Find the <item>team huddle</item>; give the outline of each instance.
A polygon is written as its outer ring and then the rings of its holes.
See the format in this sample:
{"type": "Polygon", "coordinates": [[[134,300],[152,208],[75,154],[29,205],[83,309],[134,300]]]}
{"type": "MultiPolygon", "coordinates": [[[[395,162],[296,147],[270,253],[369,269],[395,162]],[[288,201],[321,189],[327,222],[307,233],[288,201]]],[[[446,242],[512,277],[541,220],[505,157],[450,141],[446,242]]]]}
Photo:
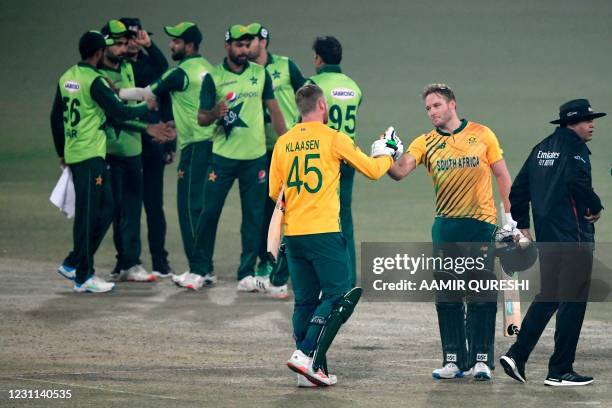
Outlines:
{"type": "MultiPolygon", "coordinates": [[[[111,223],[118,263],[110,275],[113,281],[149,282],[168,277],[179,287],[197,291],[216,283],[213,258],[218,224],[227,195],[237,178],[242,210],[241,239],[242,249],[237,270],[237,290],[287,299],[287,283],[290,277],[294,296],[293,331],[296,349],[286,365],[297,374],[298,387],[334,386],[338,377],[329,373],[326,354],[341,326],[349,319],[362,294],[357,284],[351,201],[355,170],[376,181],[386,174],[399,182],[422,163],[433,181],[436,198],[432,239],[435,251],[446,251],[449,244],[460,242],[492,243],[498,231],[491,176],[495,177],[503,207],[505,225],[500,229],[511,241],[530,240],[530,203],[538,240],[556,242],[594,242],[594,227],[603,207],[592,188],[587,143],[593,136],[593,120],[606,114],[593,112],[587,99],[573,100],[561,106],[558,130],[542,142],[546,146],[532,152],[513,184],[496,135],[486,126],[458,117],[455,93],[446,84],[427,85],[422,96],[433,130],[413,140],[406,150],[392,127],[374,140],[369,157],[355,145],[357,117],[362,97],[360,87],[341,70],[342,46],[334,36],[318,37],[313,44],[315,75],[306,79],[292,59],[269,52],[270,30],[258,23],[231,26],[225,34],[226,59],[215,67],[199,54],[203,36],[196,24],[185,22],[164,28],[176,66],[170,67],[137,18],[110,20],[100,31],[88,31],[78,41],[82,61],[61,75],[51,115],[52,134],[61,165],[70,167],[76,196],[73,248],[57,270],[64,277],[74,281],[74,292],[108,293],[115,285],[96,276],[93,257],[111,223]],[[167,260],[163,206],[163,167],[174,160],[176,145],[181,154],[177,168],[177,208],[183,247],[190,269],[182,274],[174,274],[167,260]],[[140,220],[143,203],[147,214],[148,236],[153,268],[151,273],[142,266],[140,220]],[[536,160],[541,151],[554,152],[557,160],[543,166],[536,160]],[[541,192],[555,187],[557,202],[541,192]]],[[[477,297],[438,290],[435,296],[442,348],[442,367],[432,371],[434,379],[452,379],[470,376],[479,381],[490,380],[493,367],[497,291],[477,297]]],[[[573,363],[589,288],[579,302],[534,302],[527,313],[515,345],[499,360],[507,375],[525,383],[525,362],[553,313],[558,312],[554,354],[550,364],[546,385],[587,385],[594,379],[575,373],[573,363]]],[[[569,272],[557,273],[571,263],[548,265],[560,255],[556,253],[540,254],[540,263],[551,286],[569,272]]],[[[590,276],[592,248],[584,245],[573,254],[586,280],[590,276]]],[[[485,270],[494,278],[494,256],[485,270]]],[[[454,279],[454,271],[439,271],[447,279],[454,279]]]]}

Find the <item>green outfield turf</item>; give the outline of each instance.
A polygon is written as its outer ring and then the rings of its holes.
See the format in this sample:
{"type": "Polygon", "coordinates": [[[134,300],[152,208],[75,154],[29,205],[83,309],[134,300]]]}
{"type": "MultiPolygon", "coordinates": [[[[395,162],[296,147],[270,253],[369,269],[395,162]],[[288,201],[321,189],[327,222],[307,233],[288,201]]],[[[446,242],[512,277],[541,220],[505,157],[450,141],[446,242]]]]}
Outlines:
{"type": "MultiPolygon", "coordinates": [[[[28,265],[48,268],[49,275],[71,247],[71,224],[47,200],[60,172],[49,129],[49,114],[59,75],[78,60],[77,40],[83,32],[101,27],[107,19],[125,16],[139,16],[161,49],[169,56],[163,25],[188,20],[198,23],[204,35],[202,54],[215,64],[224,57],[223,34],[229,24],[259,21],[271,29],[271,51],[294,58],[306,76],[314,74],[311,45],[317,35],[335,35],[344,47],[343,70],[360,84],[364,95],[357,128],[359,145],[368,152],[372,139],[390,125],[395,125],[405,144],[430,128],[420,97],[420,90],[430,82],[447,82],[457,93],[459,115],[491,127],[500,139],[511,174],[515,175],[532,146],[554,130],[548,122],[557,116],[560,103],[579,97],[589,98],[595,110],[612,113],[612,2],[605,0],[549,0],[504,2],[487,0],[449,1],[280,1],[130,1],[81,2],[74,0],[42,2],[5,0],[0,15],[3,57],[0,69],[2,88],[0,95],[1,138],[0,159],[0,261],[6,265],[0,271],[12,278],[30,273],[28,265]],[[20,266],[20,259],[34,263],[20,266]]],[[[375,184],[357,175],[353,203],[356,241],[429,241],[434,198],[430,180],[421,168],[415,175],[399,183],[386,178],[375,184]]],[[[215,259],[216,270],[222,281],[233,283],[240,252],[240,207],[236,186],[228,198],[220,224],[215,259]]],[[[596,121],[596,133],[590,146],[594,186],[606,208],[612,203],[612,115],[596,121]]],[[[165,204],[168,226],[167,242],[172,266],[180,273],[186,269],[176,214],[176,164],[167,167],[165,204]]],[[[97,270],[107,273],[115,261],[110,233],[96,256],[97,270]]],[[[597,225],[597,241],[612,242],[612,216],[607,209],[597,225]]],[[[274,345],[283,351],[273,358],[284,359],[290,344],[289,321],[282,320],[282,331],[274,345]]],[[[426,407],[453,399],[437,399],[431,386],[416,399],[426,407]]],[[[260,404],[282,406],[293,397],[278,392],[278,387],[271,391],[281,399],[260,399],[260,404]]],[[[242,351],[238,345],[218,338],[214,347],[226,353],[242,351]]],[[[43,296],[47,276],[42,272],[35,275],[42,280],[27,282],[38,287],[36,296],[43,296]]],[[[597,350],[609,361],[612,353],[602,338],[597,350]]],[[[180,343],[169,326],[163,328],[168,344],[180,343]]],[[[48,291],[63,296],[70,291],[56,282],[48,291]]],[[[12,303],[4,290],[0,309],[7,313],[12,303]]],[[[28,296],[28,290],[16,282],[10,288],[20,296],[28,296]]],[[[386,361],[374,371],[383,376],[385,367],[404,363],[386,361]]],[[[27,366],[12,365],[12,374],[27,372],[27,366]]],[[[249,310],[251,300],[241,300],[237,310],[249,310]]],[[[362,385],[376,387],[385,382],[385,377],[362,385]]],[[[200,307],[199,302],[179,302],[180,307],[200,307]]],[[[410,332],[403,332],[407,337],[398,347],[410,347],[410,332]]],[[[419,345],[430,338],[416,329],[419,345]]],[[[58,313],[71,302],[52,303],[58,313]]],[[[418,375],[427,375],[432,362],[426,362],[418,375]]],[[[326,407],[323,395],[308,400],[326,407]]],[[[150,268],[146,244],[143,240],[143,259],[150,268]]],[[[424,359],[436,357],[432,342],[424,359]]],[[[611,406],[610,398],[600,396],[600,406],[611,406]]],[[[599,312],[596,318],[610,322],[610,314],[599,312]]],[[[351,395],[342,394],[336,401],[347,404],[351,395]]],[[[435,324],[431,324],[431,339],[438,339],[435,324]]],[[[46,305],[36,300],[31,307],[38,310],[46,305]]],[[[36,332],[38,326],[30,321],[24,326],[36,332]]],[[[159,394],[136,387],[134,393],[159,394]]],[[[591,320],[590,332],[595,332],[598,320],[591,320]]],[[[524,406],[540,406],[526,397],[524,406]]],[[[6,330],[0,333],[0,345],[6,340],[6,330]]],[[[362,369],[376,363],[367,358],[362,369]]],[[[190,359],[186,354],[176,366],[190,359]]],[[[25,321],[38,315],[24,314],[25,321]]],[[[266,385],[256,382],[254,391],[266,385]]],[[[23,327],[14,321],[13,330],[23,327]]],[[[353,371],[345,368],[344,378],[353,371]]],[[[269,305],[260,307],[264,315],[269,305]]],[[[232,322],[228,316],[219,322],[232,322]]],[[[599,355],[591,350],[593,361],[599,355]]],[[[396,378],[391,382],[401,388],[396,378]]]]}

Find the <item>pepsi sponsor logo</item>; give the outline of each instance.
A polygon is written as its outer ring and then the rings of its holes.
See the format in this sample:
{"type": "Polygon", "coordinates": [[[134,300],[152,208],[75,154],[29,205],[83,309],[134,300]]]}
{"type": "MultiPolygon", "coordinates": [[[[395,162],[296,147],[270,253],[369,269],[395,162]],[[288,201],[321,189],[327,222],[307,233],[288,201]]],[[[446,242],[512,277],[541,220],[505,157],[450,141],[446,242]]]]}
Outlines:
{"type": "Polygon", "coordinates": [[[229,102],[231,103],[235,101],[238,97],[238,95],[236,93],[232,92],[228,92],[226,95],[225,99],[229,102]]]}
{"type": "Polygon", "coordinates": [[[80,85],[78,82],[74,81],[66,81],[64,84],[64,89],[68,91],[69,92],[76,92],[80,90],[80,85]]]}
{"type": "Polygon", "coordinates": [[[346,88],[336,88],[331,91],[331,96],[336,99],[345,100],[351,99],[355,97],[356,96],[356,92],[354,90],[346,88]]]}

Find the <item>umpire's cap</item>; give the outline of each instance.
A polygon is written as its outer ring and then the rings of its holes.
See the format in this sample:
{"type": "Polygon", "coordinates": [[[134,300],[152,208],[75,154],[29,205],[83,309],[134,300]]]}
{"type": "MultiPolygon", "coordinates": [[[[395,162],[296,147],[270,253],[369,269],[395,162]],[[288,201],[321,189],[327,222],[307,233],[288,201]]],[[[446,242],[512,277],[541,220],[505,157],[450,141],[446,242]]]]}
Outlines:
{"type": "Polygon", "coordinates": [[[560,118],[549,122],[552,124],[559,124],[563,125],[576,123],[601,117],[606,116],[606,113],[598,113],[594,112],[588,100],[586,99],[575,99],[567,102],[560,106],[559,111],[559,117],[560,118]]]}
{"type": "Polygon", "coordinates": [[[183,39],[187,43],[193,43],[199,45],[203,38],[202,34],[197,25],[191,22],[181,22],[174,26],[165,26],[164,30],[169,37],[183,39]]]}
{"type": "Polygon", "coordinates": [[[104,25],[100,31],[104,36],[108,36],[111,38],[115,39],[123,37],[131,37],[136,35],[136,33],[128,29],[124,23],[119,20],[114,19],[109,21],[104,25]]]}
{"type": "Polygon", "coordinates": [[[88,58],[94,54],[97,50],[106,48],[106,46],[114,44],[114,40],[110,38],[105,36],[101,32],[92,30],[85,33],[80,37],[79,44],[79,51],[83,59],[88,58]]]}

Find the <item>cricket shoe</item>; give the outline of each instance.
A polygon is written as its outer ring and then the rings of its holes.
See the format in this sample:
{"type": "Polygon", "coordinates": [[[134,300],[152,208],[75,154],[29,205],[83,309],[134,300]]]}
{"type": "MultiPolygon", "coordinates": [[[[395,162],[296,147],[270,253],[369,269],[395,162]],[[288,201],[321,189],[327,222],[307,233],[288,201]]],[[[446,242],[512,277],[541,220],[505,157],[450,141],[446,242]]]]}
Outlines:
{"type": "Polygon", "coordinates": [[[188,272],[181,280],[175,282],[178,286],[182,287],[196,291],[200,289],[204,286],[204,277],[200,275],[188,272]]]}
{"type": "Polygon", "coordinates": [[[142,265],[138,264],[126,270],[121,270],[120,276],[120,280],[124,281],[133,282],[152,282],[156,281],[155,275],[149,273],[144,269],[142,265]]]}
{"type": "Polygon", "coordinates": [[[526,382],[525,369],[525,363],[514,358],[511,354],[507,353],[506,355],[501,356],[500,361],[505,373],[512,378],[520,382],[524,383],[526,382]]]}
{"type": "Polygon", "coordinates": [[[174,283],[180,286],[180,282],[185,279],[185,277],[191,272],[187,271],[186,272],[176,275],[178,274],[172,274],[171,278],[173,283],[174,283]]]}
{"type": "Polygon", "coordinates": [[[84,292],[93,293],[103,293],[108,292],[114,289],[115,284],[111,282],[107,282],[94,275],[81,284],[75,283],[73,291],[77,293],[86,293],[84,292]]]}
{"type": "Polygon", "coordinates": [[[237,285],[237,291],[240,292],[256,292],[258,291],[257,286],[257,281],[255,277],[253,276],[249,275],[240,280],[237,285]]]}
{"type": "Polygon", "coordinates": [[[279,299],[286,299],[289,297],[287,287],[287,285],[275,286],[271,284],[269,277],[260,277],[255,277],[256,283],[256,288],[258,292],[263,293],[268,297],[279,299]]]}
{"type": "MultiPolygon", "coordinates": [[[[302,374],[296,374],[297,376],[297,387],[304,388],[314,388],[318,387],[318,385],[312,382],[302,374]]],[[[332,374],[328,374],[328,375],[330,382],[330,386],[336,385],[337,383],[337,376],[332,374]]]]}
{"type": "Polygon", "coordinates": [[[449,379],[460,378],[464,377],[464,372],[454,363],[447,363],[444,367],[437,369],[433,370],[432,375],[433,379],[449,379]]]}
{"type": "Polygon", "coordinates": [[[569,372],[559,376],[557,375],[549,375],[544,382],[545,385],[550,386],[582,386],[591,384],[594,380],[593,377],[580,375],[574,371],[569,372]]]}
{"type": "Polygon", "coordinates": [[[203,276],[205,286],[206,285],[212,285],[216,284],[218,280],[216,275],[215,274],[211,272],[212,273],[208,273],[203,276]]]}
{"type": "Polygon", "coordinates": [[[296,350],[287,362],[287,366],[293,371],[306,377],[311,382],[317,385],[324,386],[332,385],[329,376],[325,374],[322,369],[317,369],[315,372],[312,368],[312,358],[308,357],[300,350],[296,350]]]}
{"type": "Polygon", "coordinates": [[[485,363],[481,362],[477,362],[473,368],[472,373],[474,380],[479,381],[487,381],[491,379],[491,371],[490,369],[485,363]]]}
{"type": "Polygon", "coordinates": [[[74,281],[76,276],[76,268],[70,266],[64,263],[58,267],[57,272],[63,277],[67,279],[72,280],[74,281]]]}
{"type": "Polygon", "coordinates": [[[156,268],[154,266],[152,273],[156,278],[160,278],[162,279],[174,276],[172,268],[167,264],[166,264],[156,268]]]}
{"type": "Polygon", "coordinates": [[[183,274],[180,279],[174,280],[174,282],[177,286],[182,287],[196,291],[201,289],[205,286],[209,286],[215,284],[217,281],[217,277],[213,274],[210,273],[203,276],[195,273],[188,272],[183,274]]]}

